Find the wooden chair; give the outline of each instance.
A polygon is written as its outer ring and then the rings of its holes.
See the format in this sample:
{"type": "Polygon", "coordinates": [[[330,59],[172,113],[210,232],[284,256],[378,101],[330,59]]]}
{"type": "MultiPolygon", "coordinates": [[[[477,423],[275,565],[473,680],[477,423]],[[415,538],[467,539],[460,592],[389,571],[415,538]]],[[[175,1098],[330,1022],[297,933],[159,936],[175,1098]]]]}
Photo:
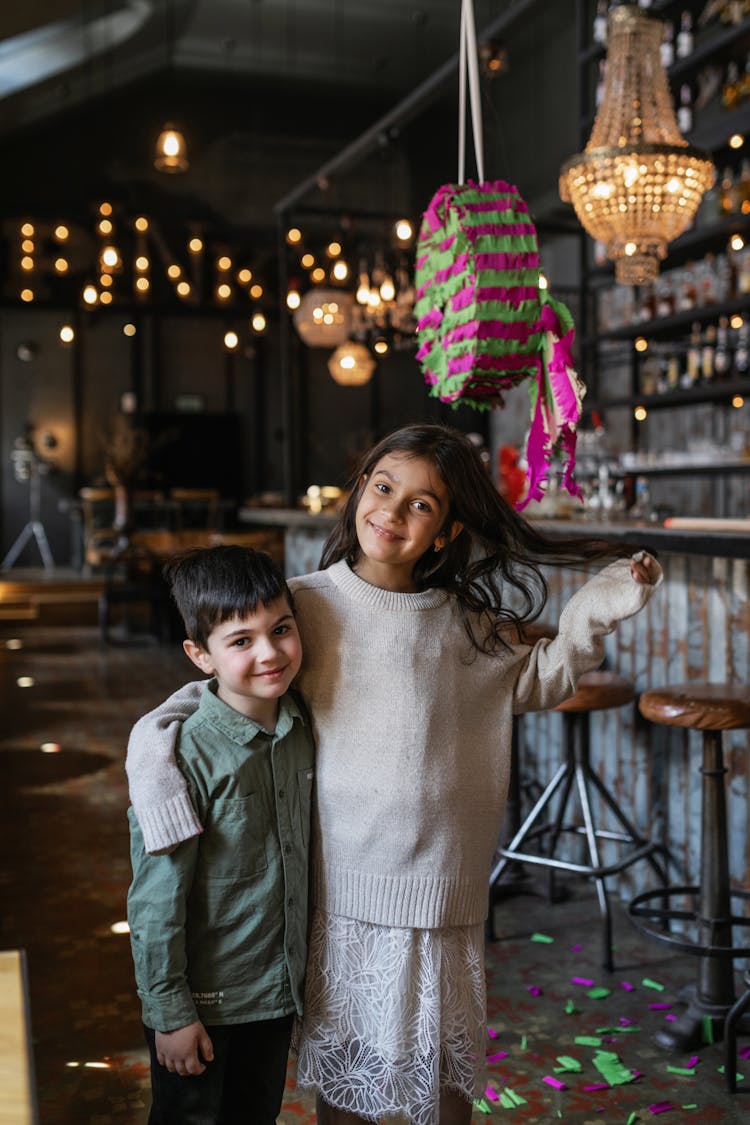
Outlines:
{"type": "Polygon", "coordinates": [[[213,531],[218,529],[219,490],[209,488],[172,488],[169,493],[169,497],[173,504],[175,530],[179,532],[188,529],[199,529],[213,531]]]}
{"type": "Polygon", "coordinates": [[[86,569],[106,566],[110,560],[118,542],[119,534],[113,525],[115,510],[115,494],[113,489],[105,487],[84,487],[79,490],[81,505],[83,532],[83,561],[86,569]]]}

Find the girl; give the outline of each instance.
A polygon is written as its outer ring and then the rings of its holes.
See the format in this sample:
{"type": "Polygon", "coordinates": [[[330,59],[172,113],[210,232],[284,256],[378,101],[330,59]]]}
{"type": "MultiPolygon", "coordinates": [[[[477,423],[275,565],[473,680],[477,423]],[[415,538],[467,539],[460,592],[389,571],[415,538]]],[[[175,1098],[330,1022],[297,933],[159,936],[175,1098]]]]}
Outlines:
{"type": "MultiPolygon", "coordinates": [[[[578,676],[602,663],[604,636],[645,604],[661,576],[659,565],[644,553],[609,564],[576,593],[561,614],[557,638],[530,646],[509,641],[513,632],[539,613],[547,594],[541,563],[571,563],[617,553],[602,544],[546,540],[501,499],[468,438],[444,426],[412,425],[384,439],[366,457],[337,527],[324,548],[321,571],[292,581],[304,651],[300,683],[312,709],[318,754],[311,865],[313,910],[297,1082],[317,1092],[320,1125],[351,1125],[401,1113],[417,1125],[467,1125],[484,1081],[485,1005],[483,946],[489,873],[504,814],[513,713],[553,707],[574,692],[578,676]]],[[[151,849],[167,846],[200,830],[172,757],[172,724],[195,710],[200,685],[187,686],[134,727],[127,760],[133,804],[151,849]]]]}

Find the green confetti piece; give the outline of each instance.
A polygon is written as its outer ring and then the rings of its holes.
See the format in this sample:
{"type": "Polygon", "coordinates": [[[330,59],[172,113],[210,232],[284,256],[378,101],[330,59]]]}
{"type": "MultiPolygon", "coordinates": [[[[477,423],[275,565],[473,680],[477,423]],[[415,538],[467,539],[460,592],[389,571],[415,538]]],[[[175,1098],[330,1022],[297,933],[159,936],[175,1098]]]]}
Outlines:
{"type": "Polygon", "coordinates": [[[637,1025],[629,1025],[625,1026],[618,1025],[616,1026],[596,1028],[597,1033],[601,1035],[623,1034],[637,1032],[641,1030],[637,1025]]]}
{"type": "Polygon", "coordinates": [[[555,1073],[580,1072],[582,1069],[582,1064],[576,1059],[570,1056],[557,1056],[557,1061],[559,1065],[555,1068],[555,1073]]]}
{"type": "Polygon", "coordinates": [[[492,1111],[490,1106],[484,1098],[475,1099],[473,1103],[473,1107],[479,1111],[487,1115],[490,1115],[492,1111]]]}
{"type": "Polygon", "coordinates": [[[635,1125],[639,1120],[638,1116],[635,1112],[631,1112],[627,1120],[626,1125],[635,1125]]]}
{"type": "Polygon", "coordinates": [[[693,1076],[696,1072],[694,1067],[687,1068],[667,1065],[666,1069],[668,1073],[686,1076],[693,1076]]]}
{"type": "MultiPolygon", "coordinates": [[[[735,1078],[738,1083],[744,1081],[744,1076],[736,1072],[735,1074],[735,1078]]],[[[725,1072],[725,1068],[723,1065],[717,1068],[719,1073],[724,1074],[725,1072]]]]}
{"type": "Polygon", "coordinates": [[[698,1107],[697,1103],[690,1103],[692,1104],[687,1104],[680,1107],[684,1110],[694,1110],[698,1108],[698,1107]]]}
{"type": "Polygon", "coordinates": [[[574,1041],[576,1045],[591,1046],[601,1046],[601,1038],[594,1036],[586,1036],[582,1035],[575,1037],[574,1041]]]}
{"type": "Polygon", "coordinates": [[[587,990],[587,996],[593,999],[601,999],[605,998],[611,994],[611,990],[602,986],[598,986],[587,990]]]}
{"type": "Polygon", "coordinates": [[[574,1001],[571,999],[567,999],[565,1006],[565,1010],[564,1008],[566,1014],[577,1014],[581,1011],[575,1005],[574,1001]]]}
{"type": "Polygon", "coordinates": [[[655,990],[659,992],[664,991],[664,985],[649,978],[643,978],[641,983],[644,987],[655,990]]]}
{"type": "Polygon", "coordinates": [[[714,1034],[713,1021],[710,1016],[702,1016],[702,1042],[705,1044],[714,1044],[714,1034]]]}
{"type": "Polygon", "coordinates": [[[635,1076],[633,1072],[623,1064],[616,1053],[599,1050],[592,1061],[595,1067],[610,1086],[614,1086],[628,1083],[634,1080],[635,1076]]]}
{"type": "Polygon", "coordinates": [[[527,1050],[527,1037],[525,1033],[524,1033],[521,1038],[520,1048],[523,1052],[527,1050]]]}
{"type": "Polygon", "coordinates": [[[500,1094],[500,1103],[503,1108],[514,1108],[521,1105],[526,1104],[526,1099],[511,1089],[506,1087],[500,1094]]]}
{"type": "Polygon", "coordinates": [[[554,938],[541,932],[536,932],[531,935],[531,941],[539,943],[550,944],[554,942],[554,938]]]}

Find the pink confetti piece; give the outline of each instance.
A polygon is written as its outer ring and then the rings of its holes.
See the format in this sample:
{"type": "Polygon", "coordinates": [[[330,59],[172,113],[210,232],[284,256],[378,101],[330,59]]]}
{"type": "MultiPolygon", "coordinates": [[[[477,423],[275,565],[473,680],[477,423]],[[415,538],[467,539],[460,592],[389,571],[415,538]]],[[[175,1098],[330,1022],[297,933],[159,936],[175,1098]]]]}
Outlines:
{"type": "Polygon", "coordinates": [[[671,1110],[674,1108],[671,1102],[665,1101],[666,1102],[653,1103],[647,1107],[650,1112],[655,1115],[671,1110]]]}
{"type": "Polygon", "coordinates": [[[544,1076],[542,1080],[549,1085],[558,1090],[562,1090],[566,1089],[566,1084],[563,1082],[551,1076],[544,1076]]]}
{"type": "Polygon", "coordinates": [[[633,1020],[627,1017],[619,1017],[619,1023],[624,1027],[630,1026],[633,1022],[633,1020]]]}
{"type": "Polygon", "coordinates": [[[672,1022],[672,1021],[676,1021],[677,1017],[677,1016],[672,1013],[665,1015],[665,1020],[672,1022]]]}
{"type": "Polygon", "coordinates": [[[487,1033],[490,1038],[494,1039],[498,1037],[498,1034],[496,1030],[490,1027],[487,1028],[487,1033]]]}
{"type": "Polygon", "coordinates": [[[620,987],[629,992],[634,990],[634,986],[630,982],[626,981],[620,981],[620,987]]]}
{"type": "MultiPolygon", "coordinates": [[[[687,1069],[691,1069],[698,1065],[701,1059],[697,1056],[692,1056],[685,1065],[687,1069]]],[[[748,1050],[750,1051],[750,1047],[748,1050]]]]}
{"type": "Polygon", "coordinates": [[[488,1085],[485,1090],[485,1096],[491,1101],[496,1102],[500,1100],[499,1096],[496,1092],[493,1087],[488,1085]]]}
{"type": "Polygon", "coordinates": [[[653,1003],[648,1005],[649,1009],[654,1010],[667,1010],[671,1008],[671,1003],[653,1003]]]}
{"type": "Polygon", "coordinates": [[[536,997],[540,996],[542,991],[540,987],[533,985],[527,985],[527,989],[532,995],[536,997]]]}
{"type": "Polygon", "coordinates": [[[571,980],[573,984],[581,985],[587,987],[591,987],[594,985],[594,981],[592,979],[574,976],[571,980]]]}
{"type": "Polygon", "coordinates": [[[576,945],[571,946],[571,951],[574,952],[578,952],[582,950],[584,946],[580,943],[574,944],[576,945]]]}
{"type": "Polygon", "coordinates": [[[507,1057],[507,1052],[501,1051],[488,1056],[486,1059],[487,1063],[495,1063],[507,1057]]]}
{"type": "Polygon", "coordinates": [[[610,1089],[607,1083],[599,1083],[585,1086],[584,1089],[585,1092],[592,1092],[606,1089],[610,1089]]]}
{"type": "Polygon", "coordinates": [[[740,1058],[746,1059],[750,1059],[750,1047],[745,1047],[738,1052],[740,1058]]]}

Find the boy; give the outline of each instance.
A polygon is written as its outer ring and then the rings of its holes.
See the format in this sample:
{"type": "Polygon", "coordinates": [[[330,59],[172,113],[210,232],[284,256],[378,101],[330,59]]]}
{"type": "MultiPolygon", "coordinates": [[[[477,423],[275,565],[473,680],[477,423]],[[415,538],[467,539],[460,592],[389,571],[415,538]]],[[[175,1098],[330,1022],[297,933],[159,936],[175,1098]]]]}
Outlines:
{"type": "Polygon", "coordinates": [[[211,679],[197,712],[181,727],[178,762],[205,829],[167,854],[148,855],[133,810],[129,810],[133,879],[127,900],[136,979],[151,1058],[152,1106],[148,1125],[273,1125],[282,1103],[289,1044],[295,1012],[300,1014],[306,952],[309,824],[313,773],[313,737],[303,703],[289,688],[302,662],[291,592],[269,556],[234,545],[189,551],[166,566],[165,573],[186,628],[185,653],[211,679]]]}

